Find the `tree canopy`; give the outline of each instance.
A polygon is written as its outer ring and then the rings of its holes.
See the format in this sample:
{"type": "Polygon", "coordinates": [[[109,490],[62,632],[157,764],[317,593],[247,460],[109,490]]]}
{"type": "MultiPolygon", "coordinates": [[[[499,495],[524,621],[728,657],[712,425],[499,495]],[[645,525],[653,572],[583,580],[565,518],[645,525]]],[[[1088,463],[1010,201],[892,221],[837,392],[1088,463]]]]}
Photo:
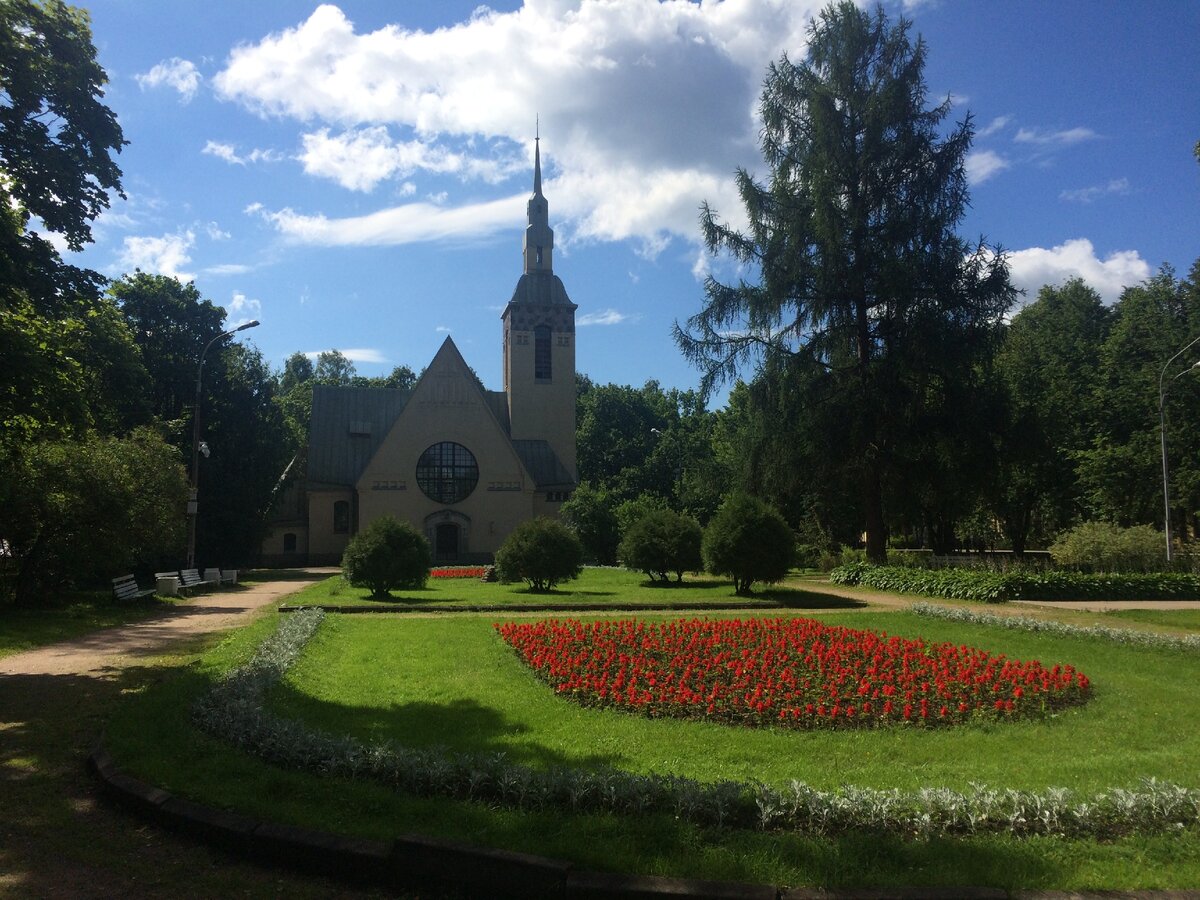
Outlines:
{"type": "Polygon", "coordinates": [[[726,226],[706,203],[701,212],[702,231],[710,252],[726,254],[757,273],[758,283],[725,284],[710,276],[705,283],[705,307],[674,333],[680,348],[700,368],[705,391],[772,352],[798,357],[805,402],[826,410],[830,420],[844,423],[846,467],[852,469],[861,499],[869,556],[880,560],[885,554],[884,485],[905,471],[905,453],[952,417],[976,379],[978,358],[992,348],[1013,295],[1003,254],[981,243],[970,244],[955,234],[968,200],[964,160],[973,135],[969,117],[941,135],[951,102],[926,107],[925,43],[909,41],[907,20],[891,24],[880,7],[871,14],[843,1],[824,10],[811,26],[807,60],[795,65],[785,56],[769,67],[762,96],[762,151],[770,173],[765,185],[739,169],[737,184],[749,223],[745,232],[726,226]]]}

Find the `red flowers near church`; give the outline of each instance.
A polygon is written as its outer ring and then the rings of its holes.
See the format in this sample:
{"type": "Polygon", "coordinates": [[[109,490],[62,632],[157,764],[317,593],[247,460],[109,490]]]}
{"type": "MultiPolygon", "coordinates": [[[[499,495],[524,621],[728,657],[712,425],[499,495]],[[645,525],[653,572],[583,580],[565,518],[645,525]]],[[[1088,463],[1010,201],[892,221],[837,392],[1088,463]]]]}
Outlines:
{"type": "Polygon", "coordinates": [[[476,579],[481,578],[485,575],[486,569],[482,566],[476,566],[472,567],[448,567],[434,568],[430,570],[430,577],[437,579],[474,578],[476,579]]]}
{"type": "Polygon", "coordinates": [[[752,726],[859,728],[894,723],[930,726],[1034,716],[1084,701],[1091,695],[1089,679],[1069,665],[1044,666],[1038,661],[1021,662],[973,648],[826,625],[811,619],[740,619],[693,619],[658,623],[633,620],[586,622],[566,620],[498,624],[494,628],[524,662],[560,694],[584,705],[611,707],[655,717],[672,716],[752,726]]]}

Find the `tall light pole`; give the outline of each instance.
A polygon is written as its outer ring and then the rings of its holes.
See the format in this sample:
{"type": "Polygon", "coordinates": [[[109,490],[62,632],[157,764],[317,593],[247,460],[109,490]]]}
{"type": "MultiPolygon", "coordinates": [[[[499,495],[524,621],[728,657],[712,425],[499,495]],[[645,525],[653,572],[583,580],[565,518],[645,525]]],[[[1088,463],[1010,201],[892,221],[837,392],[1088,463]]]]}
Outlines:
{"type": "Polygon", "coordinates": [[[187,508],[188,524],[187,569],[195,568],[195,553],[198,510],[198,469],[200,449],[200,413],[202,393],[202,374],[205,357],[210,348],[218,341],[239,332],[260,325],[259,320],[252,320],[218,335],[208,342],[201,353],[197,371],[195,398],[193,414],[193,434],[190,476],[190,490],[187,508]]]}
{"type": "Polygon", "coordinates": [[[1166,545],[1166,557],[1168,564],[1173,560],[1173,547],[1171,525],[1168,460],[1165,418],[1165,392],[1175,380],[1200,367],[1200,361],[1194,363],[1182,372],[1177,373],[1170,381],[1163,383],[1168,369],[1177,358],[1194,345],[1200,342],[1200,337],[1197,337],[1171,357],[1164,366],[1159,378],[1159,397],[1164,506],[1164,526],[1166,545]]]}

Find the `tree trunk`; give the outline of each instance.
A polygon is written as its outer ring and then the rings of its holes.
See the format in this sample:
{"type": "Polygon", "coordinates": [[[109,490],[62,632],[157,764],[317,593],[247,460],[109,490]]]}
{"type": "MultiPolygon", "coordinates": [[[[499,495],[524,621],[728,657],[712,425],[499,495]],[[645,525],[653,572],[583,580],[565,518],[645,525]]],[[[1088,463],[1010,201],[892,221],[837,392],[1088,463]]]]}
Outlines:
{"type": "Polygon", "coordinates": [[[881,480],[877,463],[873,460],[868,462],[863,485],[863,501],[866,520],[866,553],[868,561],[880,565],[886,564],[886,535],[884,525],[881,480]]]}

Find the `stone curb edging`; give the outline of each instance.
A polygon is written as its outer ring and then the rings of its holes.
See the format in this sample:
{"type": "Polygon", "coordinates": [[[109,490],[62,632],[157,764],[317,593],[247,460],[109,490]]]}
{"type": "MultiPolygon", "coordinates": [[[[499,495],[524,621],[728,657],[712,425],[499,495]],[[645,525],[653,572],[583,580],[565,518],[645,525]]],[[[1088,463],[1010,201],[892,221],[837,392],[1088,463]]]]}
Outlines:
{"type": "Polygon", "coordinates": [[[585,871],[567,861],[514,851],[474,846],[452,840],[407,834],[385,841],[353,837],[265,821],[189,801],[120,772],[106,749],[98,745],[87,758],[87,766],[100,781],[103,792],[116,803],[151,821],[245,857],[362,884],[399,889],[426,888],[454,890],[458,896],[547,900],[657,900],[664,898],[692,898],[696,900],[1007,900],[1010,896],[1026,900],[1085,900],[1091,898],[1154,900],[1195,900],[1200,891],[1176,890],[1076,892],[1072,891],[1022,891],[1011,895],[1003,889],[983,887],[870,888],[780,888],[769,885],[585,871]]]}

